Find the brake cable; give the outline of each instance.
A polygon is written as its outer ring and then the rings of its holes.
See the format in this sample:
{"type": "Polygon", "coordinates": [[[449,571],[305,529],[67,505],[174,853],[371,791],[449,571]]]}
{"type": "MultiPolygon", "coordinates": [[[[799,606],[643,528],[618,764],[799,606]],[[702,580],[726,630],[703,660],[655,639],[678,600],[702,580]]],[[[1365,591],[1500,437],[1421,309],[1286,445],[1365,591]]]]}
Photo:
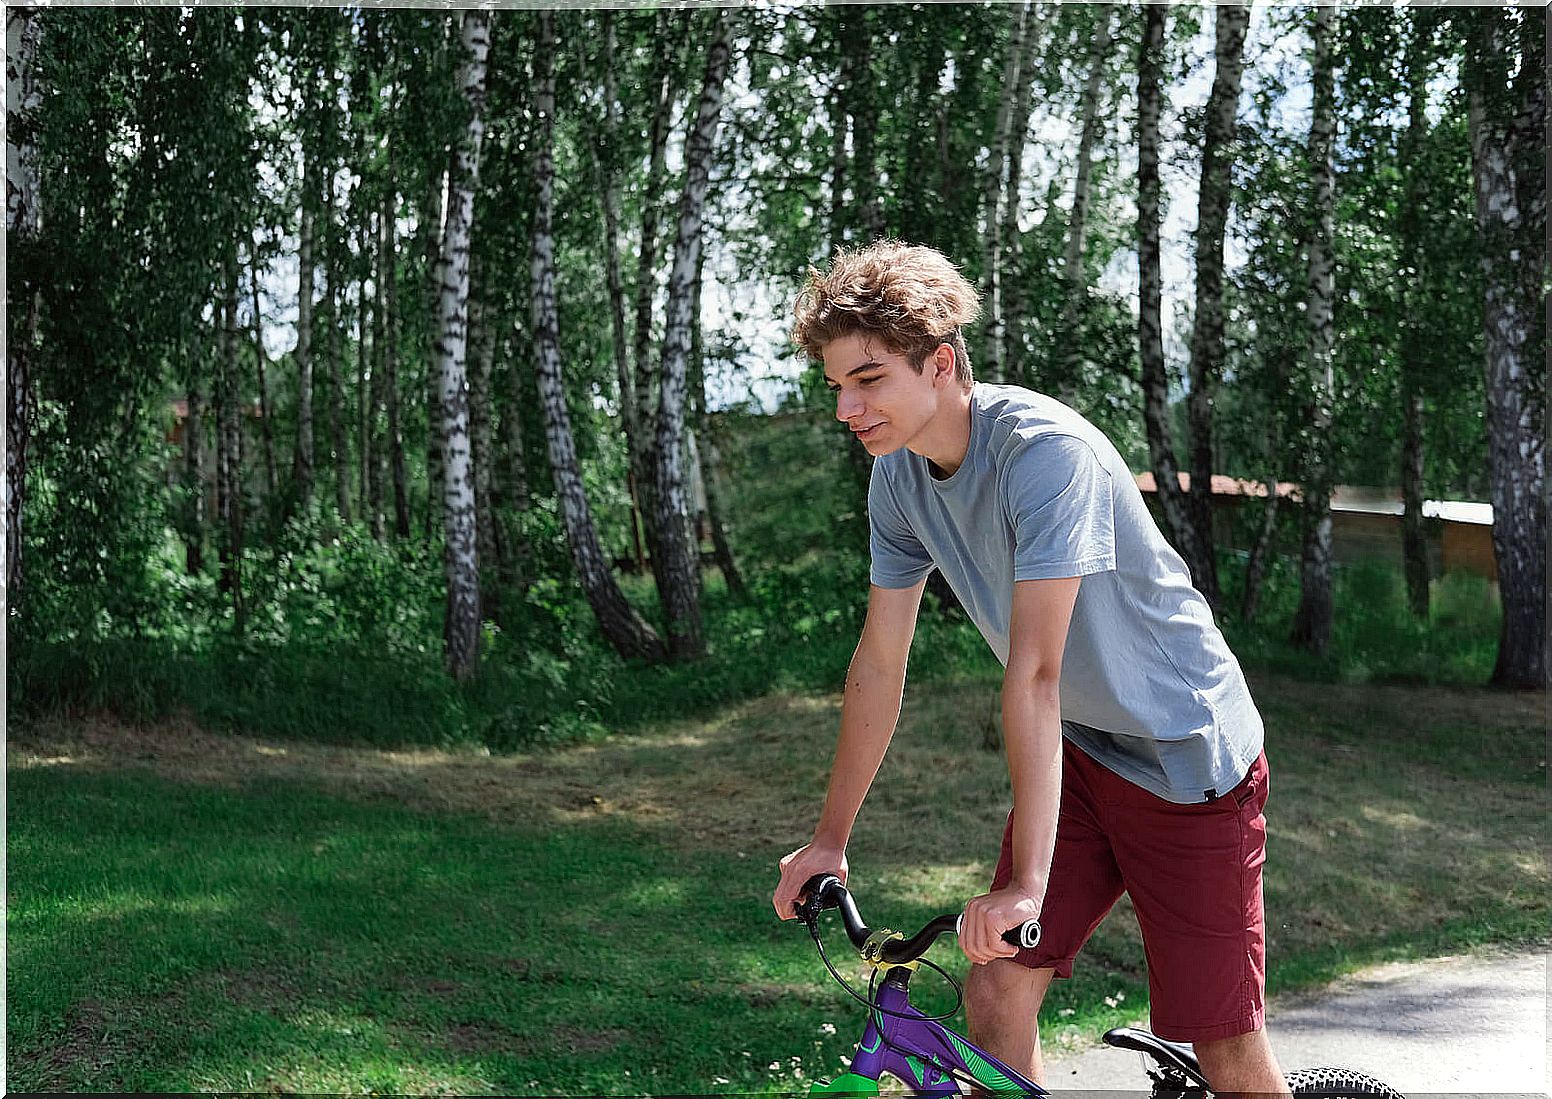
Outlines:
{"type": "Polygon", "coordinates": [[[963,989],[959,982],[943,968],[924,956],[916,960],[936,972],[955,990],[955,1003],[946,1013],[924,1017],[920,1012],[908,1013],[882,1007],[874,998],[878,970],[874,967],[866,997],[857,992],[839,973],[830,961],[823,946],[816,916],[812,921],[804,920],[815,943],[821,958],[833,979],[855,999],[874,1012],[898,1018],[916,1018],[934,1022],[946,1020],[955,1015],[963,1003],[963,989]]]}

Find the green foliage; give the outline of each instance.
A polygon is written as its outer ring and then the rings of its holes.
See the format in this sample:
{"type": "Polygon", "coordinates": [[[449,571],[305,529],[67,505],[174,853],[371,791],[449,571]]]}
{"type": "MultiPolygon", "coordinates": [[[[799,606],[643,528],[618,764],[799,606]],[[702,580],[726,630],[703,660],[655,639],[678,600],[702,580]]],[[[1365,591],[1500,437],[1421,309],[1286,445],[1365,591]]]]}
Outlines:
{"type": "MultiPolygon", "coordinates": [[[[1496,654],[1500,613],[1493,587],[1482,577],[1456,571],[1434,582],[1429,619],[1417,619],[1408,609],[1404,578],[1398,565],[1370,562],[1334,566],[1335,624],[1330,648],[1323,657],[1315,657],[1287,641],[1299,599],[1299,567],[1295,557],[1277,557],[1270,564],[1264,582],[1260,616],[1253,626],[1230,619],[1222,625],[1230,646],[1247,669],[1343,683],[1400,682],[1478,686],[1489,679],[1496,654]]],[[[1220,562],[1232,606],[1243,583],[1245,558],[1233,555],[1220,562]]]]}

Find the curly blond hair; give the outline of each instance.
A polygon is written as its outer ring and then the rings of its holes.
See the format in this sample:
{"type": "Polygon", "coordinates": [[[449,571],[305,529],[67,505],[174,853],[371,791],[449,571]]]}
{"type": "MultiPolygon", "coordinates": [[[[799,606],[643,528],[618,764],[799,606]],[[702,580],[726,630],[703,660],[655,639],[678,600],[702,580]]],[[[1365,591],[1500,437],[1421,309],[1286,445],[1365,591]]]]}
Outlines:
{"type": "Polygon", "coordinates": [[[836,339],[860,333],[875,336],[891,350],[906,356],[918,372],[937,347],[947,342],[955,352],[956,380],[967,387],[974,380],[962,330],[980,315],[978,291],[941,252],[931,248],[885,238],[860,249],[837,248],[827,273],[810,266],[806,284],[795,303],[792,339],[811,359],[820,360],[824,346],[836,339]]]}

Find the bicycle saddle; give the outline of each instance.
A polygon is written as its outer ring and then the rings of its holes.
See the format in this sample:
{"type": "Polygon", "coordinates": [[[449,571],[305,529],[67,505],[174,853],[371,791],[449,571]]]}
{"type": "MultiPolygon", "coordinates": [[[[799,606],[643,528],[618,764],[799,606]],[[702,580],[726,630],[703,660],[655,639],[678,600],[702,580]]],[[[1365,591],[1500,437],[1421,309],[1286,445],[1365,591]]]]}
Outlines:
{"type": "Polygon", "coordinates": [[[1162,1039],[1148,1031],[1136,1028],[1124,1027],[1110,1030],[1102,1037],[1105,1043],[1113,1047],[1138,1051],[1152,1057],[1164,1068],[1177,1070],[1193,1081],[1204,1087],[1208,1086],[1190,1044],[1173,1042],[1162,1039]]]}

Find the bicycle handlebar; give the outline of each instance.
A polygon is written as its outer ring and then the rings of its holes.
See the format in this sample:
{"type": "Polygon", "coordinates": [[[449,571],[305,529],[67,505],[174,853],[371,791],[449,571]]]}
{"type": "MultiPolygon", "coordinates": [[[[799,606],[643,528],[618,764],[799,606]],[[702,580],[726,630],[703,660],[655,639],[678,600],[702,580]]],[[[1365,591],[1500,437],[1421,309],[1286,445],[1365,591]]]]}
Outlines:
{"type": "MultiPolygon", "coordinates": [[[[859,951],[863,950],[874,932],[863,922],[852,895],[836,875],[818,874],[809,879],[802,891],[808,899],[797,907],[797,916],[811,926],[821,911],[833,908],[838,910],[849,939],[859,951]]],[[[921,957],[940,935],[958,932],[962,915],[946,914],[933,919],[914,935],[902,940],[890,940],[882,945],[879,956],[883,961],[904,964],[921,957]]],[[[1015,947],[1032,948],[1040,941],[1041,931],[1038,919],[1031,919],[1003,933],[1002,940],[1015,947]]]]}

